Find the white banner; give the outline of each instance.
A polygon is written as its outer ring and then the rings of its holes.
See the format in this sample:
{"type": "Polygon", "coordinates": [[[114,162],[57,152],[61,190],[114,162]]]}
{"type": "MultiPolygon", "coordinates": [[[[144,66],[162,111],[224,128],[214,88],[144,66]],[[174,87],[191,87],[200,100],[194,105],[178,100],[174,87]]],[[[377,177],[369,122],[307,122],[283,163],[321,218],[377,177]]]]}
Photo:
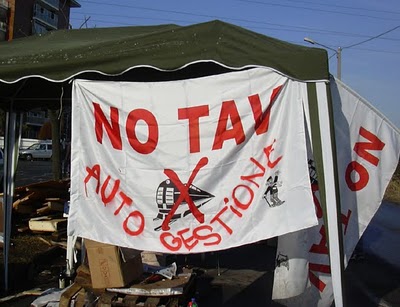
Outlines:
{"type": "Polygon", "coordinates": [[[69,234],[125,247],[170,253],[192,253],[225,249],[261,240],[316,225],[317,221],[313,205],[308,176],[301,92],[298,84],[270,70],[258,68],[250,70],[188,80],[164,82],[99,82],[80,80],[74,80],[72,97],[73,115],[72,131],[71,200],[68,230],[69,234]]]}
{"type": "MultiPolygon", "coordinates": [[[[399,161],[400,149],[400,134],[398,129],[394,126],[361,97],[339,81],[331,80],[331,88],[333,103],[336,144],[341,203],[341,218],[346,266],[361,236],[377,210],[383,198],[387,186],[399,161]]],[[[319,226],[279,237],[277,251],[277,265],[274,280],[273,298],[288,306],[331,306],[333,299],[333,289],[325,229],[319,198],[318,178],[311,160],[310,163],[310,175],[316,211],[319,219],[319,226]]]]}

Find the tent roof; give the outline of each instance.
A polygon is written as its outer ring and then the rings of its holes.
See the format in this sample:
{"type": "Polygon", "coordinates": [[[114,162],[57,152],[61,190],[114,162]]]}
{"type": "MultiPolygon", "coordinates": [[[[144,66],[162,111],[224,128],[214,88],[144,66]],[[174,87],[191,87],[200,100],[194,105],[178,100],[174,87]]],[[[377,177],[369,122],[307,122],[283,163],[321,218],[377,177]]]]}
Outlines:
{"type": "Polygon", "coordinates": [[[197,75],[205,75],[207,70],[214,73],[260,65],[275,69],[290,77],[301,80],[325,80],[329,78],[327,54],[325,50],[300,46],[274,39],[219,20],[184,27],[175,25],[144,26],[53,31],[41,36],[33,36],[0,43],[0,104],[4,104],[7,97],[34,98],[38,94],[43,94],[45,88],[49,98],[60,97],[60,83],[67,84],[68,80],[75,77],[93,79],[117,79],[127,75],[134,79],[139,79],[140,71],[153,80],[168,79],[163,72],[186,71],[181,77],[193,76],[192,68],[197,66],[197,75]],[[58,87],[54,87],[53,82],[58,82],[58,87]],[[153,72],[149,73],[150,69],[144,67],[152,67],[153,72]]]}

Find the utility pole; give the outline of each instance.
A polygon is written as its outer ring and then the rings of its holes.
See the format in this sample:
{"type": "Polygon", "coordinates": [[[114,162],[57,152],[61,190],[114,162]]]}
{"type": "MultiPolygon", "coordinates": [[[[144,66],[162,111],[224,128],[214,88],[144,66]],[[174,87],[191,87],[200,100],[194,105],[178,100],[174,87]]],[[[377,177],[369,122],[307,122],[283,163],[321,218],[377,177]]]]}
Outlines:
{"type": "Polygon", "coordinates": [[[341,68],[341,58],[342,58],[341,54],[342,52],[342,48],[340,47],[337,48],[337,50],[317,42],[311,39],[312,38],[305,37],[304,40],[305,41],[309,43],[321,46],[334,52],[335,52],[337,60],[337,79],[341,80],[342,69],[341,68]]]}
{"type": "Polygon", "coordinates": [[[341,58],[342,48],[340,47],[338,47],[336,55],[337,57],[337,77],[340,81],[341,79],[341,58]]]}

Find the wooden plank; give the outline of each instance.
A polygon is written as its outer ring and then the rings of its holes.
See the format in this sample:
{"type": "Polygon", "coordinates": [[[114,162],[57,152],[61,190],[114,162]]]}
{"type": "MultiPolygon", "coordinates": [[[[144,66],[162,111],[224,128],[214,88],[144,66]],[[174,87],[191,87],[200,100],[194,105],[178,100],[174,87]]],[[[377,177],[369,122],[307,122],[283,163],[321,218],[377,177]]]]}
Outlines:
{"type": "Polygon", "coordinates": [[[49,201],[42,204],[44,206],[36,210],[36,213],[39,214],[44,215],[49,214],[54,211],[60,212],[64,212],[64,204],[62,204],[58,202],[49,201]]]}
{"type": "Polygon", "coordinates": [[[111,304],[115,299],[117,295],[114,293],[108,292],[106,292],[101,295],[97,306],[100,307],[107,307],[111,306],[111,304]]]}
{"type": "Polygon", "coordinates": [[[52,219],[47,217],[42,217],[38,218],[33,218],[29,220],[29,226],[30,230],[34,231],[53,232],[60,230],[67,227],[67,219],[65,218],[56,218],[52,219]]]}
{"type": "Polygon", "coordinates": [[[30,295],[35,296],[40,296],[44,291],[39,288],[33,288],[35,289],[28,290],[15,294],[5,297],[0,298],[0,303],[4,303],[11,300],[24,296],[30,295]]]}
{"type": "Polygon", "coordinates": [[[157,307],[158,303],[159,305],[160,299],[159,297],[148,297],[146,301],[145,302],[144,306],[147,307],[157,307]]]}
{"type": "Polygon", "coordinates": [[[82,288],[78,293],[77,298],[76,296],[74,307],[84,307],[85,305],[86,293],[85,289],[82,288]]]}
{"type": "Polygon", "coordinates": [[[44,200],[47,201],[54,202],[58,202],[63,204],[66,200],[67,199],[56,197],[48,197],[44,200]]]}
{"type": "Polygon", "coordinates": [[[92,288],[92,285],[90,271],[87,265],[83,264],[77,268],[77,274],[75,278],[75,282],[79,284],[83,287],[88,288],[92,288]]]}
{"type": "Polygon", "coordinates": [[[124,306],[131,307],[135,307],[138,305],[136,304],[139,298],[139,296],[127,295],[126,295],[123,300],[124,306]]]}
{"type": "Polygon", "coordinates": [[[33,201],[40,199],[40,196],[38,199],[38,193],[36,192],[32,192],[27,195],[21,198],[20,198],[13,202],[13,209],[18,210],[19,205],[23,204],[35,202],[33,201]]]}
{"type": "Polygon", "coordinates": [[[64,204],[56,201],[49,201],[43,204],[43,205],[47,206],[50,210],[55,211],[64,212],[64,204]]]}
{"type": "Polygon", "coordinates": [[[42,207],[36,210],[36,214],[42,215],[46,215],[50,213],[51,211],[51,209],[47,206],[43,206],[45,207],[42,207]]]}
{"type": "Polygon", "coordinates": [[[61,295],[59,307],[69,307],[71,302],[72,297],[82,289],[83,288],[79,285],[75,283],[74,283],[61,295]]]}
{"type": "Polygon", "coordinates": [[[179,298],[175,297],[172,297],[167,303],[166,307],[177,307],[181,306],[179,304],[179,298]]]}

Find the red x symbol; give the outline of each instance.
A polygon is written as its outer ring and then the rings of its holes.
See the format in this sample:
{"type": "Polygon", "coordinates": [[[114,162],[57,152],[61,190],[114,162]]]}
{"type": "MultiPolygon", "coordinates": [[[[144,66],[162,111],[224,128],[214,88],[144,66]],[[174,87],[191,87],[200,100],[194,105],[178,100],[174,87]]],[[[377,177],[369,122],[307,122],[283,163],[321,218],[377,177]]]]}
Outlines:
{"type": "Polygon", "coordinates": [[[188,192],[190,186],[201,168],[208,164],[208,157],[203,157],[197,164],[190,177],[187,183],[183,184],[176,173],[173,170],[167,169],[164,170],[165,175],[169,177],[170,179],[180,191],[180,196],[176,201],[165,219],[162,224],[162,230],[165,231],[170,229],[169,225],[170,221],[177,209],[181,202],[185,200],[187,203],[191,212],[200,223],[204,223],[204,216],[195,205],[188,192]]]}

